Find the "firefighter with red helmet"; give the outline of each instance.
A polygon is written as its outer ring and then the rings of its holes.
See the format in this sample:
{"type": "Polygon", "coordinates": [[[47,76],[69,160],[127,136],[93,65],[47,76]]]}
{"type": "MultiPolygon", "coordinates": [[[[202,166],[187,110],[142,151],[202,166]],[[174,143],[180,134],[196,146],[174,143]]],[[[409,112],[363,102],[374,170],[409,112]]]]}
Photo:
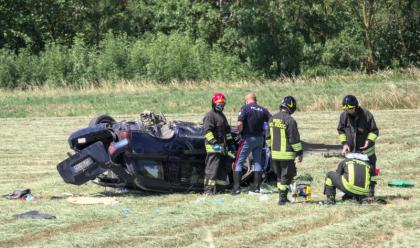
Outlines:
{"type": "Polygon", "coordinates": [[[342,106],[343,112],[341,113],[337,131],[338,129],[340,143],[342,144],[342,149],[343,153],[353,152],[365,154],[369,158],[370,170],[370,181],[371,179],[369,197],[373,197],[377,179],[376,176],[376,164],[375,143],[379,134],[379,130],[372,114],[367,110],[359,106],[359,103],[356,97],[352,95],[346,95],[343,99],[342,106]]]}
{"type": "Polygon", "coordinates": [[[203,124],[205,140],[205,145],[207,156],[206,155],[205,166],[204,191],[205,195],[212,195],[216,193],[216,185],[225,186],[227,185],[226,179],[229,166],[228,164],[231,159],[227,155],[229,151],[236,153],[236,149],[231,132],[229,124],[223,112],[226,101],[224,94],[220,93],[215,93],[212,98],[212,108],[205,116],[203,120],[203,124]]]}

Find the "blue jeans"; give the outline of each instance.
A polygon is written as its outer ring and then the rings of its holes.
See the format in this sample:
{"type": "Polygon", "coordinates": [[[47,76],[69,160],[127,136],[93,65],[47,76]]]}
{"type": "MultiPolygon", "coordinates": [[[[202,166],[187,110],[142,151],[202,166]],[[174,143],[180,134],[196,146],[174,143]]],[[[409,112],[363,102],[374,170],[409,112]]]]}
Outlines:
{"type": "Polygon", "coordinates": [[[242,141],[238,150],[237,157],[234,164],[234,170],[238,172],[241,172],[245,161],[251,152],[252,152],[253,159],[254,165],[254,171],[262,171],[261,162],[261,158],[264,141],[264,140],[263,136],[252,136],[246,138],[242,141]]]}

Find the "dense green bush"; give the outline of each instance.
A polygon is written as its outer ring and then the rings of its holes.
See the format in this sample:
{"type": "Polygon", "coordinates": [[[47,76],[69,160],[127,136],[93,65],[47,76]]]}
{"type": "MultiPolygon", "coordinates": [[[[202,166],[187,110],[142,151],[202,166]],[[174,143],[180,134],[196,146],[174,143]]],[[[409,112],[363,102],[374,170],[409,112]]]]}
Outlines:
{"type": "Polygon", "coordinates": [[[255,0],[233,1],[177,0],[117,0],[95,1],[69,0],[24,0],[20,1],[0,1],[0,88],[23,88],[35,85],[78,86],[88,84],[99,84],[105,80],[153,80],[159,82],[169,82],[173,80],[238,80],[244,78],[272,78],[302,74],[309,76],[327,75],[345,70],[372,71],[379,69],[420,66],[420,2],[411,0],[392,1],[360,0],[356,1],[320,0],[255,0]]]}
{"type": "Polygon", "coordinates": [[[110,32],[102,41],[98,47],[88,48],[80,37],[75,38],[74,45],[70,48],[57,44],[52,44],[46,47],[44,51],[34,56],[24,49],[17,54],[5,49],[0,49],[0,73],[1,87],[10,88],[23,88],[33,85],[70,86],[79,86],[89,84],[99,84],[103,81],[117,81],[122,79],[141,80],[149,80],[159,82],[169,82],[173,80],[204,80],[250,78],[254,76],[245,63],[241,62],[237,57],[223,53],[221,49],[216,47],[212,49],[202,40],[194,41],[187,36],[176,33],[168,35],[160,33],[156,35],[148,35],[141,39],[131,41],[125,35],[115,36],[110,32]]]}

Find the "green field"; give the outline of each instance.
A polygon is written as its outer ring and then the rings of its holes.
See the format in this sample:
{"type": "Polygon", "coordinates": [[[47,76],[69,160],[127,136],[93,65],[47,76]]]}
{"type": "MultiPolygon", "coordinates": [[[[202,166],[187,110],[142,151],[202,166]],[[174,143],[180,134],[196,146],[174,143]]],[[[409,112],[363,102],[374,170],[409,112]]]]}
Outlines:
{"type": "MultiPolygon", "coordinates": [[[[277,207],[277,192],[267,194],[269,200],[265,201],[258,197],[245,194],[235,197],[226,194],[222,194],[202,200],[203,195],[195,193],[185,194],[153,195],[126,194],[117,196],[119,203],[111,206],[97,205],[74,205],[64,200],[50,200],[51,196],[69,192],[96,196],[110,190],[93,184],[79,186],[65,185],[56,170],[56,164],[65,158],[68,150],[67,139],[69,133],[87,125],[93,111],[103,110],[101,104],[73,114],[87,116],[67,117],[53,117],[70,115],[72,106],[54,109],[55,103],[49,102],[48,97],[39,97],[40,104],[31,101],[37,97],[28,93],[27,102],[12,111],[8,102],[17,103],[26,97],[21,93],[5,97],[3,93],[1,116],[30,116],[23,118],[2,118],[2,141],[0,147],[0,194],[5,194],[17,188],[31,188],[34,194],[40,197],[37,201],[16,201],[0,198],[0,247],[209,247],[405,247],[417,247],[420,242],[420,137],[420,110],[381,110],[373,111],[380,130],[380,136],[377,142],[378,167],[382,170],[376,195],[394,198],[388,205],[375,204],[364,206],[353,203],[340,203],[335,206],[320,206],[312,204],[300,204],[277,207]],[[36,220],[14,219],[12,215],[31,210],[37,210],[57,216],[56,220],[36,220]],[[417,184],[415,188],[391,188],[386,185],[391,179],[405,179],[417,184]],[[14,110],[22,114],[12,115],[14,110]],[[46,110],[45,115],[41,110],[42,106],[46,110]]],[[[296,112],[302,138],[306,141],[334,144],[338,141],[336,130],[339,112],[335,111],[296,112]]],[[[303,162],[298,165],[298,174],[311,173],[315,179],[313,187],[315,200],[323,200],[322,185],[325,172],[335,169],[339,159],[313,155],[305,157],[303,162]]],[[[194,116],[172,115],[168,117],[199,120],[203,112],[194,116]]],[[[195,99],[185,96],[186,101],[200,102],[202,107],[209,101],[195,99]]],[[[116,120],[136,119],[137,115],[116,116],[116,120]]],[[[144,109],[143,105],[135,107],[127,113],[135,113],[144,109]]],[[[114,109],[106,112],[115,113],[119,110],[114,109]]],[[[233,95],[233,87],[227,93],[233,95]]],[[[61,95],[64,100],[66,94],[62,91],[61,95]]],[[[291,89],[300,85],[290,85],[291,89]]]]}
{"type": "Polygon", "coordinates": [[[216,91],[221,91],[226,94],[228,103],[225,111],[231,113],[237,113],[243,103],[243,96],[250,91],[256,92],[259,103],[273,110],[277,109],[282,98],[287,95],[294,95],[298,102],[298,108],[303,111],[324,111],[339,110],[342,98],[347,94],[355,94],[363,105],[369,109],[395,109],[420,108],[420,69],[411,69],[404,71],[384,71],[371,75],[356,73],[350,73],[346,75],[338,75],[325,78],[285,78],[274,81],[252,82],[176,82],[168,84],[157,84],[149,82],[136,82],[130,81],[117,84],[107,84],[101,88],[94,87],[79,89],[57,88],[38,88],[26,91],[19,90],[13,91],[0,89],[0,118],[8,117],[85,116],[93,116],[102,113],[108,113],[113,115],[130,114],[137,114],[145,109],[154,111],[175,114],[197,114],[201,115],[208,109],[212,94],[216,91]]]}

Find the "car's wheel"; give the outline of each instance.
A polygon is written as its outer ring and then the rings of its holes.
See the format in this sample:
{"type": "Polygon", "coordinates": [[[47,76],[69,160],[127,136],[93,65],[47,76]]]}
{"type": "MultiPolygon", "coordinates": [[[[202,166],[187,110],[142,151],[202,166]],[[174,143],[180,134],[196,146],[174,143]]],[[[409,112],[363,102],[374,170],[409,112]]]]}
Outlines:
{"type": "Polygon", "coordinates": [[[111,116],[107,115],[99,115],[101,116],[97,116],[92,119],[91,120],[89,123],[89,127],[91,127],[98,124],[103,123],[105,123],[111,125],[116,122],[111,116]]]}

